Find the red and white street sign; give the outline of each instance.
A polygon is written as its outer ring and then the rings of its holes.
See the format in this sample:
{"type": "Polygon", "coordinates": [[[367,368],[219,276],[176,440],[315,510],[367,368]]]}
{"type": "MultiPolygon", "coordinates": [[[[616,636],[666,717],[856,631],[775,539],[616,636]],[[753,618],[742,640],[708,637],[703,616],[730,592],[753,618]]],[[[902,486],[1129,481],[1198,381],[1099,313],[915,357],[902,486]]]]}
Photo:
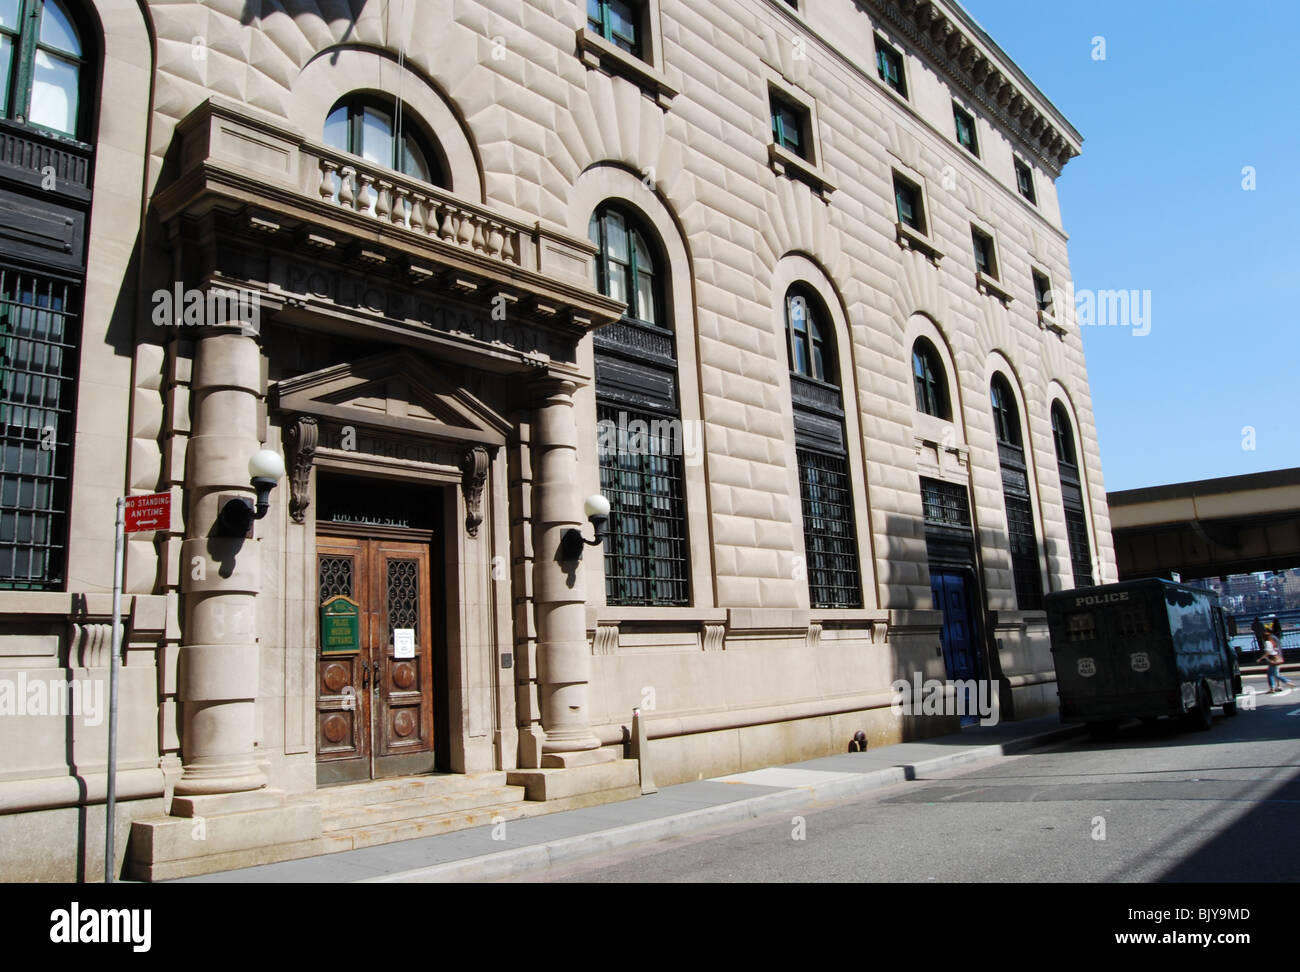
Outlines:
{"type": "Polygon", "coordinates": [[[169,529],[171,524],[171,493],[158,493],[127,497],[125,501],[125,533],[145,532],[169,529]]]}

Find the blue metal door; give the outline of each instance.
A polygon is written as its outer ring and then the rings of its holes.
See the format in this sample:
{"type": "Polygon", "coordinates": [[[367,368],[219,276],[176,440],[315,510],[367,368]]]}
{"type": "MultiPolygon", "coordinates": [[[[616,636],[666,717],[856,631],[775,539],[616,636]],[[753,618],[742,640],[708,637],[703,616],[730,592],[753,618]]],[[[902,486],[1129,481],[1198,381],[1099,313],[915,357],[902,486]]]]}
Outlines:
{"type": "MultiPolygon", "coordinates": [[[[972,680],[982,677],[979,665],[979,645],[969,576],[960,572],[931,572],[931,583],[934,608],[942,611],[941,643],[949,680],[972,680]]],[[[968,714],[974,711],[972,697],[965,708],[966,714],[962,720],[963,724],[976,721],[975,717],[968,714]]]]}

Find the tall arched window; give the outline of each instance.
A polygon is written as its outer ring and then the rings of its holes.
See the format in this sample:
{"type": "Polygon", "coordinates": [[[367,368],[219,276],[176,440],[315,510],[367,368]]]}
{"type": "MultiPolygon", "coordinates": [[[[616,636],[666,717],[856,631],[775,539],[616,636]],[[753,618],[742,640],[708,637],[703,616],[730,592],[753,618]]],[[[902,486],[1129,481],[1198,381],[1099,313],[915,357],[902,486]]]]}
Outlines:
{"type": "Polygon", "coordinates": [[[1084,509],[1079,469],[1071,424],[1060,400],[1053,402],[1051,410],[1052,427],[1062,491],[1062,498],[1073,577],[1075,587],[1091,587],[1094,583],[1086,513],[1084,509]]]}
{"type": "Polygon", "coordinates": [[[0,103],[5,117],[30,124],[75,138],[84,138],[83,109],[86,59],[81,32],[69,8],[60,0],[0,0],[0,103]]]}
{"type": "Polygon", "coordinates": [[[609,204],[597,208],[589,223],[590,240],[597,247],[596,270],[599,291],[628,305],[623,320],[594,333],[598,435],[602,492],[612,504],[605,550],[606,604],[684,606],[690,603],[689,552],[686,527],[684,453],[686,445],[677,392],[677,361],[672,330],[668,325],[667,273],[657,241],[645,223],[624,207],[609,204]]]}
{"type": "Polygon", "coordinates": [[[1004,375],[994,374],[990,390],[1007,514],[1008,534],[1018,606],[1020,610],[1039,610],[1042,605],[1042,585],[1037,543],[1019,413],[1015,398],[1004,375]]]}
{"type": "Polygon", "coordinates": [[[94,86],[98,71],[98,32],[77,0],[0,0],[0,105],[5,151],[0,154],[0,210],[20,214],[0,236],[0,590],[61,590],[65,584],[82,307],[86,260],[86,227],[92,198],[94,86]],[[31,178],[35,161],[67,158],[52,185],[31,178]]]}
{"type": "Polygon", "coordinates": [[[951,412],[949,407],[945,372],[937,351],[928,340],[921,338],[916,341],[913,347],[912,360],[916,406],[919,411],[946,420],[951,420],[951,412]]]}
{"type": "Polygon", "coordinates": [[[424,134],[417,123],[404,113],[403,106],[393,100],[369,94],[352,94],[339,101],[327,116],[322,137],[328,145],[361,157],[370,162],[440,187],[448,187],[446,168],[435,142],[424,134]]]}
{"type": "Polygon", "coordinates": [[[806,556],[806,571],[812,608],[854,608],[863,605],[842,399],[831,319],[826,307],[810,288],[795,284],[785,295],[785,311],[806,556]]]}
{"type": "Polygon", "coordinates": [[[999,444],[1019,449],[1022,445],[1019,415],[1015,399],[1005,379],[1000,375],[995,375],[991,385],[991,399],[995,425],[995,430],[999,444]]]}

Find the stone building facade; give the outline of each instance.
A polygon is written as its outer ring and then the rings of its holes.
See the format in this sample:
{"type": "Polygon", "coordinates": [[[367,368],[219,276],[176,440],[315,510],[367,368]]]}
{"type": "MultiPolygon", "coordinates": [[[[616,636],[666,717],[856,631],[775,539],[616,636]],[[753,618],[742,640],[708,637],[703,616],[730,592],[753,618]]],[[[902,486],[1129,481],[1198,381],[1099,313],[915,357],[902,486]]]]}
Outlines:
{"type": "Polygon", "coordinates": [[[636,763],[623,757],[635,707],[645,722],[647,766],[661,785],[842,751],[858,730],[874,745],[954,728],[960,718],[899,715],[894,679],[992,679],[1000,718],[1033,717],[1056,707],[1042,592],[1116,578],[1081,336],[1064,299],[1071,277],[1055,182],[1081,137],[974,21],[951,0],[518,0],[288,0],[18,0],[0,138],[4,455],[0,459],[0,682],[11,702],[0,720],[0,871],[9,879],[94,878],[102,866],[108,720],[92,701],[107,678],[116,496],[170,492],[171,529],[128,537],[117,781],[117,847],[124,871],[155,878],[327,850],[347,837],[319,795],[351,792],[354,811],[379,780],[434,774],[526,787],[530,801],[588,802],[637,794],[636,763]],[[247,462],[261,448],[283,455],[287,472],[246,535],[236,513],[254,499],[247,462]],[[613,504],[603,544],[571,547],[571,530],[591,537],[582,502],[599,492],[613,504]]]}

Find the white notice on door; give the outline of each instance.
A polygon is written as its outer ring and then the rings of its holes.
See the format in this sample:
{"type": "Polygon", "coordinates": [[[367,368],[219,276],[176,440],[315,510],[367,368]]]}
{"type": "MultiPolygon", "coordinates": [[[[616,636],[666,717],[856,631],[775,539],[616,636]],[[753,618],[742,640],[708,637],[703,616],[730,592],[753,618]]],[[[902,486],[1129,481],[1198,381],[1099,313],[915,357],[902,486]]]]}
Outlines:
{"type": "Polygon", "coordinates": [[[415,657],[415,628],[398,628],[393,630],[394,646],[394,657],[398,659],[410,659],[415,657]]]}

